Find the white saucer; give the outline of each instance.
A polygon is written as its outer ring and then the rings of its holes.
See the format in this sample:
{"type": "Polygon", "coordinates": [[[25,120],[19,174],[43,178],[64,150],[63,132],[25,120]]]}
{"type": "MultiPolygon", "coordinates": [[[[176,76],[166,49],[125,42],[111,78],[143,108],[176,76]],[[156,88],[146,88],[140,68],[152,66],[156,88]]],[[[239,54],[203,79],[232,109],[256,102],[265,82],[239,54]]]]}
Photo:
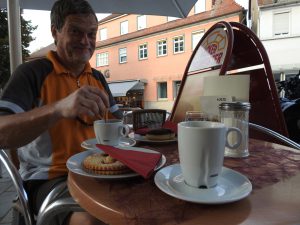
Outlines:
{"type": "Polygon", "coordinates": [[[252,185],[248,178],[241,174],[229,168],[223,167],[221,175],[218,180],[218,184],[215,188],[205,189],[195,188],[187,185],[184,181],[183,176],[181,170],[180,164],[175,164],[167,167],[163,168],[157,172],[154,179],[157,186],[161,190],[167,194],[172,196],[176,198],[195,203],[210,204],[220,204],[232,202],[237,201],[246,197],[251,193],[252,189],[252,185]]]}
{"type": "MultiPolygon", "coordinates": [[[[68,169],[74,173],[84,176],[99,179],[121,179],[134,177],[141,176],[133,171],[128,173],[116,175],[105,175],[93,173],[87,171],[83,168],[82,163],[85,158],[90,155],[97,152],[103,152],[102,150],[98,149],[91,149],[93,150],[89,150],[78,153],[70,157],[67,161],[66,165],[68,169]]],[[[128,147],[119,147],[117,148],[121,148],[126,151],[130,151],[132,150],[145,152],[154,153],[158,153],[156,151],[144,148],[128,147]]],[[[160,161],[157,165],[154,170],[156,171],[163,167],[166,162],[166,158],[163,154],[160,161]]]]}
{"type": "MultiPolygon", "coordinates": [[[[90,150],[97,149],[96,145],[97,143],[97,142],[96,138],[94,138],[86,140],[81,143],[81,147],[85,149],[90,150]]],[[[124,137],[121,137],[121,141],[119,146],[122,147],[130,147],[135,145],[136,143],[137,142],[133,139],[124,137]]]]}

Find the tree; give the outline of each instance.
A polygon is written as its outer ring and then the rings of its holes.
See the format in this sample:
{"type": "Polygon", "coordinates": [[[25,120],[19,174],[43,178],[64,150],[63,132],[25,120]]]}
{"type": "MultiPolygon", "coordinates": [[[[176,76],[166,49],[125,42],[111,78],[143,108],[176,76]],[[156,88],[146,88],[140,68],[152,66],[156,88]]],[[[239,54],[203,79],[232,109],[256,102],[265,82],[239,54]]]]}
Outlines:
{"type": "MultiPolygon", "coordinates": [[[[4,87],[8,80],[11,74],[10,68],[9,47],[8,26],[7,9],[0,9],[0,90],[4,87]]],[[[28,57],[30,52],[25,48],[28,48],[31,41],[35,40],[34,39],[31,35],[33,31],[37,28],[37,26],[33,26],[31,25],[31,21],[25,21],[21,15],[21,32],[22,52],[22,56],[23,60],[27,57],[28,57]]]]}

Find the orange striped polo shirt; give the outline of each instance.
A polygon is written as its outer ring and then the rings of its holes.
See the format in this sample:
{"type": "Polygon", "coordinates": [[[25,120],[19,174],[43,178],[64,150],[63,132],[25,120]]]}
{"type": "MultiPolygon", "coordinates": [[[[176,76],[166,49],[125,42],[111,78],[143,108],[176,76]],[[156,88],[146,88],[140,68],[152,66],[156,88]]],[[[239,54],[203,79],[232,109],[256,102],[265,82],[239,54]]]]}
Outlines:
{"type": "MultiPolygon", "coordinates": [[[[47,55],[47,59],[39,59],[31,62],[25,63],[18,67],[2,94],[0,101],[0,111],[8,111],[12,113],[17,113],[27,111],[33,108],[53,103],[67,96],[78,89],[80,86],[87,85],[94,86],[106,91],[109,96],[110,102],[110,117],[117,115],[118,109],[103,75],[98,71],[91,68],[89,62],[80,76],[76,78],[70,75],[70,72],[61,65],[56,58],[56,53],[51,51],[47,55]]],[[[18,152],[20,161],[20,172],[24,180],[35,179],[49,179],[67,174],[66,162],[70,156],[82,151],[80,144],[87,139],[94,138],[95,136],[92,126],[87,126],[75,119],[62,119],[57,122],[49,129],[29,144],[20,148],[18,152]]]]}

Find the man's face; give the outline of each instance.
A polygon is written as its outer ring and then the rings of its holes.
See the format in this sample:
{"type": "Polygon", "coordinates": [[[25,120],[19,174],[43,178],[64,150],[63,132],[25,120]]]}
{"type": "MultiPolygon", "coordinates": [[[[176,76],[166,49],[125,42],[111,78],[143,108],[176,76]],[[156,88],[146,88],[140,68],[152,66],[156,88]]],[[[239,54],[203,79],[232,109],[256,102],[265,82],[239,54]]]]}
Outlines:
{"type": "Polygon", "coordinates": [[[87,63],[93,54],[95,48],[97,28],[98,24],[94,16],[93,15],[79,14],[67,16],[65,23],[60,32],[52,27],[52,34],[57,43],[57,53],[62,64],[68,67],[75,66],[83,65],[87,63]]]}

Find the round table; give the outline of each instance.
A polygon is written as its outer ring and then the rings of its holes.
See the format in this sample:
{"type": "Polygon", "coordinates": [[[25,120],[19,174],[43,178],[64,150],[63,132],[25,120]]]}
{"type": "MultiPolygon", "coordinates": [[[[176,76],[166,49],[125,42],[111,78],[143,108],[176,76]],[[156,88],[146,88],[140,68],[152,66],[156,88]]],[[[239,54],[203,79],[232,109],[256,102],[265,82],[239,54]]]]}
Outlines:
{"type": "MultiPolygon", "coordinates": [[[[225,158],[224,162],[224,166],[235,170],[247,176],[253,185],[253,190],[249,196],[236,202],[217,205],[210,205],[191,203],[170,196],[159,190],[156,186],[152,177],[148,180],[138,177],[129,179],[107,180],[101,180],[83,176],[69,172],[68,183],[69,189],[71,194],[81,207],[94,216],[111,225],[166,225],[183,224],[188,225],[203,224],[207,225],[212,224],[228,224],[232,225],[237,224],[296,224],[300,223],[300,151],[280,145],[258,140],[250,139],[249,144],[250,157],[244,158],[225,158]]],[[[167,157],[167,166],[178,162],[178,156],[177,143],[161,145],[144,145],[140,142],[140,146],[153,149],[162,153],[167,157]]]]}

